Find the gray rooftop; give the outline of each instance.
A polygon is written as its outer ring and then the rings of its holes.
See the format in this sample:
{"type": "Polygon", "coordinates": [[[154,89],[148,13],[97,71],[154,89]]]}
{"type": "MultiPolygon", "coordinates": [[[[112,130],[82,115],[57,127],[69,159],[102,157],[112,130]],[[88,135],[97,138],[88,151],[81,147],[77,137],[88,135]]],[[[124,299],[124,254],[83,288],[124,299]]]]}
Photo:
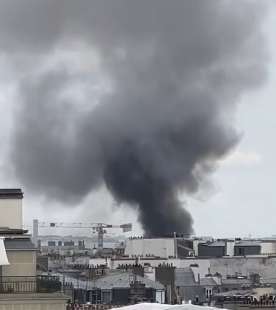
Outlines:
{"type": "Polygon", "coordinates": [[[0,187],[0,199],[22,199],[23,197],[23,193],[21,189],[19,188],[10,188],[2,189],[0,187]]]}
{"type": "Polygon", "coordinates": [[[14,229],[6,227],[0,227],[0,234],[1,236],[10,235],[23,235],[28,232],[27,230],[23,229],[14,229]]]}
{"type": "MultiPolygon", "coordinates": [[[[130,278],[131,274],[127,272],[122,272],[124,273],[112,274],[108,275],[99,279],[94,282],[96,286],[101,288],[102,289],[123,288],[129,288],[130,286],[130,278]]],[[[137,280],[140,281],[145,284],[147,288],[161,289],[165,289],[161,283],[139,276],[137,276],[137,280]]]]}
{"type": "Polygon", "coordinates": [[[263,277],[260,279],[260,283],[265,284],[274,284],[272,285],[276,284],[276,277],[270,276],[271,277],[267,276],[269,277],[263,277]]]}
{"type": "Polygon", "coordinates": [[[194,274],[191,268],[187,267],[189,268],[179,268],[175,269],[175,284],[177,287],[194,286],[198,286],[198,284],[195,280],[194,274]]]}
{"type": "Polygon", "coordinates": [[[225,245],[225,241],[213,241],[215,242],[201,243],[200,245],[212,247],[224,247],[225,245]]]}
{"type": "Polygon", "coordinates": [[[206,278],[201,278],[200,281],[200,285],[205,286],[216,286],[219,284],[211,277],[204,277],[206,278]]]}
{"type": "Polygon", "coordinates": [[[242,240],[237,242],[236,241],[235,246],[261,246],[261,242],[259,241],[251,240],[253,241],[249,240],[242,240]]]}
{"type": "Polygon", "coordinates": [[[244,278],[229,278],[227,279],[222,279],[222,285],[236,285],[234,284],[241,285],[250,285],[251,283],[252,282],[248,279],[244,278]]]}
{"type": "Polygon", "coordinates": [[[252,296],[253,294],[252,290],[232,290],[230,291],[217,293],[213,294],[218,297],[223,296],[227,297],[240,296],[252,296]]]}
{"type": "MultiPolygon", "coordinates": [[[[74,286],[76,288],[90,289],[95,288],[99,288],[103,290],[110,290],[113,288],[129,288],[130,286],[130,281],[131,273],[127,272],[116,272],[100,278],[96,280],[92,281],[87,281],[75,279],[71,277],[66,276],[65,279],[66,282],[71,282],[74,286]]],[[[140,281],[145,284],[146,288],[153,288],[157,290],[163,290],[164,286],[160,283],[137,275],[137,280],[140,281]]]]}
{"type": "Polygon", "coordinates": [[[7,251],[12,250],[36,250],[36,248],[29,238],[19,238],[17,239],[5,239],[4,241],[5,247],[7,251]]]}

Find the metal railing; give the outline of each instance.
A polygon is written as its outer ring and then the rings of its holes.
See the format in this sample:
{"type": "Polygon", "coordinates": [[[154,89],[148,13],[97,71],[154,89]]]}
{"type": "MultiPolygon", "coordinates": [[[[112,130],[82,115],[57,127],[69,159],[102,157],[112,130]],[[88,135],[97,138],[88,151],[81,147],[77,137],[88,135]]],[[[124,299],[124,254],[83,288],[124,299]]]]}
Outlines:
{"type": "Polygon", "coordinates": [[[52,276],[40,276],[32,277],[26,276],[14,277],[0,277],[0,294],[13,294],[18,293],[22,294],[27,293],[47,293],[60,292],[62,288],[62,285],[58,277],[52,276]]]}
{"type": "Polygon", "coordinates": [[[115,305],[97,304],[67,304],[66,309],[67,310],[106,310],[111,309],[124,307],[126,305],[115,305]]]}

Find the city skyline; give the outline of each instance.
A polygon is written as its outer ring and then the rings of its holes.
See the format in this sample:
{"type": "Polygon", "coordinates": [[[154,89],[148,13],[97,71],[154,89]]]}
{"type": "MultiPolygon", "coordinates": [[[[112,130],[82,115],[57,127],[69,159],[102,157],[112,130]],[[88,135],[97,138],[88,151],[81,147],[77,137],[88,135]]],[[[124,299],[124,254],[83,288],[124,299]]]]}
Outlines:
{"type": "MultiPolygon", "coordinates": [[[[262,86],[256,89],[246,90],[240,98],[232,120],[241,137],[240,141],[229,153],[226,157],[218,161],[217,168],[203,189],[190,196],[183,194],[180,199],[193,217],[195,235],[211,235],[215,237],[221,237],[250,236],[255,237],[275,235],[274,222],[276,198],[274,187],[276,171],[276,148],[273,144],[273,136],[276,126],[274,117],[276,110],[274,103],[276,76],[276,40],[274,34],[276,23],[275,5],[270,1],[266,1],[269,8],[263,26],[264,39],[268,44],[269,59],[267,63],[268,75],[262,86]]],[[[7,63],[8,56],[4,52],[1,58],[0,63],[3,72],[0,76],[0,112],[2,116],[0,139],[1,146],[0,161],[0,187],[22,187],[25,194],[24,205],[24,218],[26,223],[30,223],[34,217],[54,222],[62,217],[64,222],[82,221],[89,222],[106,222],[119,223],[132,222],[134,226],[134,233],[142,234],[142,228],[138,222],[137,209],[129,208],[125,202],[121,208],[117,208],[115,200],[103,185],[92,190],[83,201],[77,201],[69,207],[64,207],[67,203],[62,203],[55,198],[51,199],[50,195],[35,195],[25,183],[19,180],[9,160],[10,142],[13,130],[13,115],[18,107],[19,98],[16,90],[20,80],[30,71],[34,70],[31,55],[24,51],[16,60],[19,65],[19,80],[15,80],[14,76],[18,73],[15,69],[11,70],[7,63]],[[25,58],[22,63],[20,57],[25,58]]],[[[65,67],[71,62],[81,72],[85,74],[87,69],[86,65],[88,60],[87,50],[81,48],[72,53],[64,53],[61,57],[57,51],[51,60],[50,67],[56,63],[65,62],[65,67]]],[[[78,79],[74,85],[74,96],[78,97],[81,90],[78,79]]]]}

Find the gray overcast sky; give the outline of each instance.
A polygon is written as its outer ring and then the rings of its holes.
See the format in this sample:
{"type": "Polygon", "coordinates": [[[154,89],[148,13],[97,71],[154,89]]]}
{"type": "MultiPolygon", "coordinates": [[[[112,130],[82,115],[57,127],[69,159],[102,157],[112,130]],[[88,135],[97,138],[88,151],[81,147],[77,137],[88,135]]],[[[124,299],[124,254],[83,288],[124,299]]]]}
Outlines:
{"type": "MultiPolygon", "coordinates": [[[[264,24],[264,34],[269,46],[270,59],[268,65],[269,75],[264,85],[256,90],[246,91],[239,100],[238,106],[235,112],[235,126],[242,135],[242,139],[232,152],[224,159],[219,161],[218,168],[211,177],[212,187],[207,187],[200,193],[194,194],[188,198],[183,193],[183,200],[187,200],[187,207],[194,219],[194,228],[197,235],[232,236],[269,236],[275,234],[274,218],[276,214],[276,201],[274,188],[276,171],[276,149],[274,143],[274,134],[276,126],[275,114],[276,110],[274,102],[276,78],[276,41],[275,37],[276,21],[276,12],[275,7],[271,5],[268,15],[264,24]]],[[[64,62],[65,66],[70,63],[78,74],[88,74],[90,66],[105,80],[104,73],[97,66],[97,56],[87,52],[87,48],[81,43],[74,51],[67,50],[67,45],[56,46],[49,58],[43,46],[38,44],[38,54],[30,54],[27,48],[21,53],[17,50],[14,54],[15,66],[10,66],[9,53],[0,53],[0,106],[1,124],[0,141],[1,145],[0,162],[0,187],[25,187],[24,181],[19,181],[15,173],[12,161],[6,160],[10,155],[10,146],[14,128],[20,120],[14,118],[21,100],[17,91],[19,86],[15,76],[21,81],[28,78],[30,73],[36,75],[38,70],[42,71],[64,62]],[[43,64],[39,66],[35,65],[36,61],[43,64]]],[[[116,223],[133,221],[136,233],[141,233],[141,227],[137,220],[137,213],[133,208],[129,208],[126,203],[120,208],[116,207],[114,200],[107,190],[103,186],[91,192],[84,201],[72,203],[70,207],[64,207],[61,202],[52,200],[41,196],[34,196],[32,192],[25,190],[24,211],[25,222],[30,223],[32,218],[39,218],[45,220],[71,222],[88,221],[95,222],[102,221],[116,223]]],[[[71,89],[66,89],[65,96],[75,97],[80,101],[84,86],[77,78],[71,89]]],[[[0,9],[5,6],[5,1],[0,1],[0,9]]],[[[17,148],[18,156],[20,156],[20,148],[17,148]]],[[[94,88],[93,95],[98,92],[94,88]]]]}
{"type": "Polygon", "coordinates": [[[276,23],[276,12],[274,7],[271,11],[265,27],[265,32],[269,41],[271,60],[269,67],[269,79],[265,86],[258,91],[249,93],[242,97],[236,116],[237,127],[242,131],[243,135],[242,139],[236,149],[236,151],[215,174],[215,183],[218,188],[217,193],[206,202],[194,202],[196,205],[192,212],[194,216],[198,234],[214,234],[218,236],[240,235],[241,236],[267,236],[276,235],[275,226],[276,204],[275,187],[276,165],[275,161],[276,155],[276,150],[274,142],[274,138],[276,127],[275,87],[276,83],[276,39],[275,35],[276,23]]]}

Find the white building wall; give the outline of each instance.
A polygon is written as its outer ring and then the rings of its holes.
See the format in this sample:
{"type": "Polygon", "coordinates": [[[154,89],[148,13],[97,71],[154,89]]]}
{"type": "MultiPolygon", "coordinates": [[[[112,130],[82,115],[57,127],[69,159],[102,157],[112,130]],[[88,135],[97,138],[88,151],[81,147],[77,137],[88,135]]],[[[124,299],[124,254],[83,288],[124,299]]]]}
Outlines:
{"type": "Polygon", "coordinates": [[[276,254],[276,242],[262,242],[261,245],[261,254],[271,255],[272,254],[276,254]]]}
{"type": "Polygon", "coordinates": [[[164,304],[165,302],[165,291],[163,290],[157,290],[156,293],[156,302],[160,304],[164,304]]]}
{"type": "Polygon", "coordinates": [[[164,258],[174,257],[175,253],[175,243],[173,238],[162,238],[154,239],[156,238],[152,239],[130,239],[126,241],[125,255],[130,256],[128,257],[137,256],[143,256],[141,257],[154,256],[164,258]]]}
{"type": "Polygon", "coordinates": [[[145,268],[144,269],[144,277],[153,281],[157,280],[155,278],[155,268],[151,267],[147,267],[145,268]]]}
{"type": "Polygon", "coordinates": [[[193,247],[195,255],[196,256],[198,256],[198,246],[201,241],[202,243],[202,240],[193,240],[193,247]]]}
{"type": "Polygon", "coordinates": [[[0,199],[0,215],[1,213],[0,220],[0,227],[6,227],[16,229],[22,229],[23,227],[22,203],[22,199],[0,199]]]}
{"type": "Polygon", "coordinates": [[[226,255],[229,256],[234,256],[234,251],[235,241],[226,241],[226,255]]]}
{"type": "Polygon", "coordinates": [[[0,237],[0,268],[5,265],[9,265],[9,261],[8,260],[6,251],[4,243],[4,237],[0,237]]]}
{"type": "Polygon", "coordinates": [[[110,258],[93,258],[89,259],[89,267],[91,267],[99,265],[105,265],[109,268],[111,268],[111,262],[110,258]]]}

